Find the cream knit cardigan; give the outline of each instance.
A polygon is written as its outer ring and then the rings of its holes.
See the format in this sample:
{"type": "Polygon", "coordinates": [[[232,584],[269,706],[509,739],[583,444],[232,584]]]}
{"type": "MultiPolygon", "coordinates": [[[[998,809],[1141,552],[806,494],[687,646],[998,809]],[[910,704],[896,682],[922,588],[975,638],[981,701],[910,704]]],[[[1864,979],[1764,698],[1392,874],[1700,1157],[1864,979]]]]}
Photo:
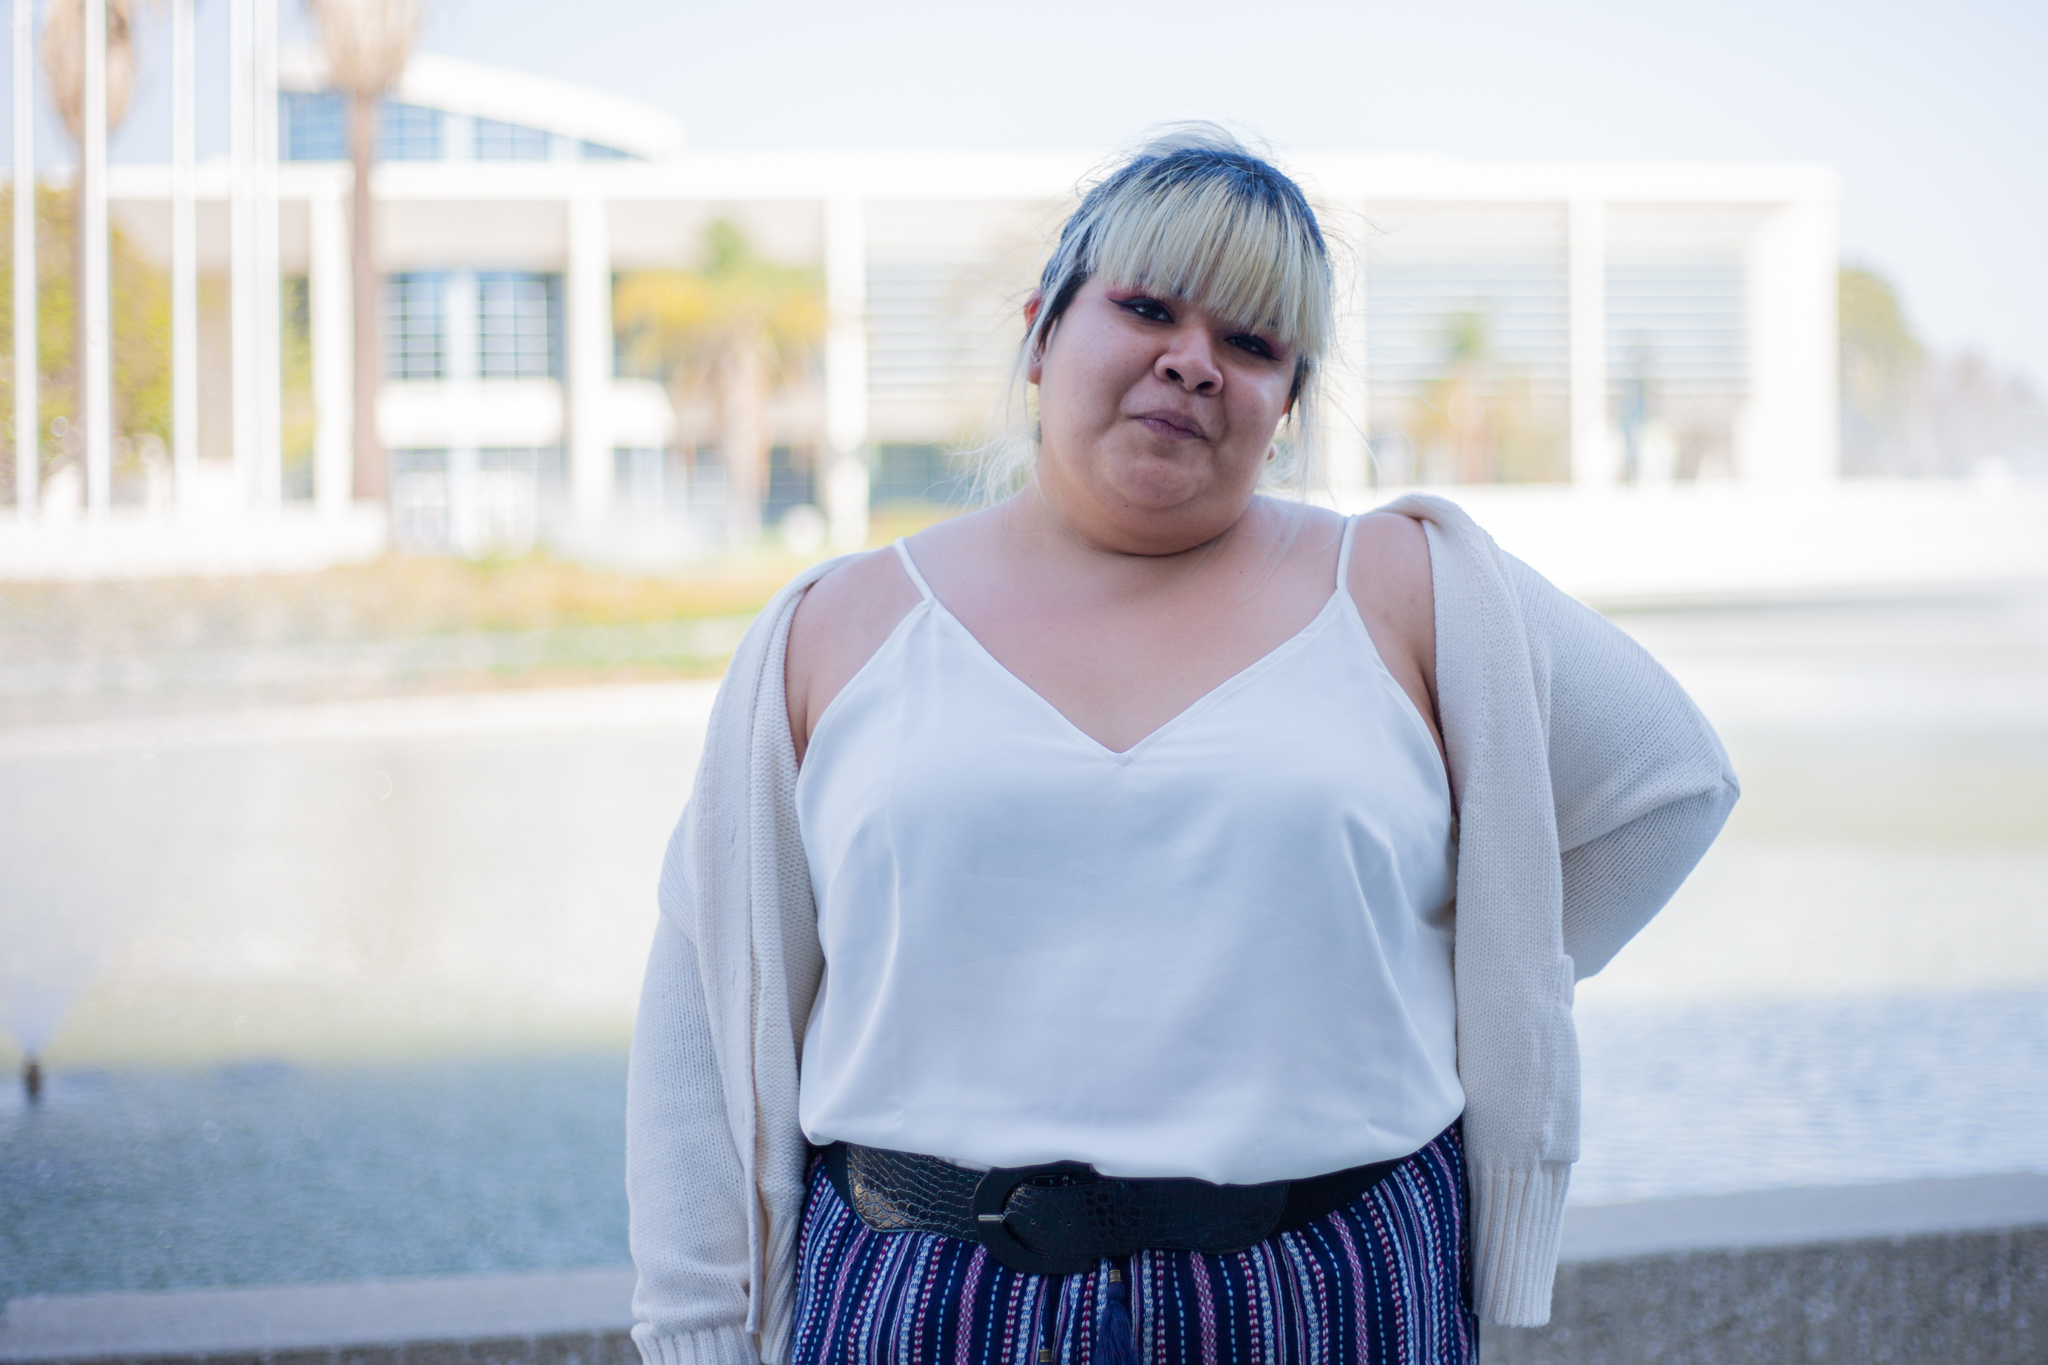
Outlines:
{"type": "MultiPolygon", "coordinates": [[[[1547,1320],[1569,1170],[1578,1153],[1578,1060],[1572,1016],[1574,981],[1599,969],[1666,902],[1718,833],[1739,791],[1716,735],[1675,682],[1629,638],[1504,552],[1452,502],[1412,495],[1389,508],[1423,522],[1432,556],[1440,713],[1461,824],[1454,951],[1459,1072],[1464,1088],[1475,1308],[1495,1323],[1532,1326],[1547,1320]]],[[[793,794],[797,768],[786,712],[783,657],[797,601],[836,560],[804,572],[766,607],[738,649],[715,704],[693,795],[669,845],[659,884],[660,913],[633,1043],[628,1086],[627,1179],[637,1280],[634,1336],[649,1365],[781,1365],[789,1353],[807,1145],[798,1123],[798,1052],[824,966],[793,794]]]]}

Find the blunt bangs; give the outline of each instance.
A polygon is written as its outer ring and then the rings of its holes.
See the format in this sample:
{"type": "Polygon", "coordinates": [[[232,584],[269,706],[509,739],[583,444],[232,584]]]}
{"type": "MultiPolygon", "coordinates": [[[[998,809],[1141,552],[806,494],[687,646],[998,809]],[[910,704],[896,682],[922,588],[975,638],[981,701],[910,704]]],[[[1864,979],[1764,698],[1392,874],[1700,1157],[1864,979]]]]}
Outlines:
{"type": "Polygon", "coordinates": [[[1154,142],[1091,189],[1065,226],[1040,281],[1045,307],[1030,342],[1040,346],[1085,280],[1099,276],[1120,286],[1182,298],[1246,329],[1268,331],[1297,352],[1303,364],[1297,382],[1320,360],[1331,331],[1331,275],[1325,242],[1312,210],[1293,181],[1219,131],[1197,126],[1154,142]]]}
{"type": "Polygon", "coordinates": [[[1036,462],[1038,436],[1024,377],[1030,358],[1042,353],[1061,317],[1087,280],[1099,276],[1113,285],[1191,302],[1234,327],[1269,335],[1295,353],[1291,403],[1262,485],[1291,487],[1305,497],[1316,472],[1323,360],[1334,333],[1333,275],[1326,242],[1313,210],[1295,182],[1215,124],[1189,123],[1151,140],[1090,187],[1064,225],[1040,276],[1037,314],[1028,326],[1012,367],[1008,420],[969,454],[979,501],[994,502],[1024,484],[1036,462]]]}
{"type": "Polygon", "coordinates": [[[1075,263],[1089,276],[1151,293],[1186,299],[1239,327],[1271,333],[1311,363],[1322,354],[1330,331],[1330,281],[1322,238],[1304,203],[1288,204],[1288,196],[1272,183],[1278,173],[1248,174],[1218,157],[1204,165],[1185,152],[1142,170],[1135,185],[1096,222],[1088,261],[1075,263]]]}

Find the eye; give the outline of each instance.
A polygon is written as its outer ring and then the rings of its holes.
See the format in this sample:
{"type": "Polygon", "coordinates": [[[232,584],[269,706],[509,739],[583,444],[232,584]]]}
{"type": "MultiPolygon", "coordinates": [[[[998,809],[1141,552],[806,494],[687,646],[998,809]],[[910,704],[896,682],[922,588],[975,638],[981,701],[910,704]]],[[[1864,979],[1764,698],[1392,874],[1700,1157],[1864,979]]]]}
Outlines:
{"type": "Polygon", "coordinates": [[[1263,338],[1251,333],[1239,333],[1228,338],[1228,343],[1258,357],[1271,360],[1279,358],[1276,348],[1263,338]]]}
{"type": "Polygon", "coordinates": [[[1117,301],[1118,306],[1127,312],[1150,321],[1169,322],[1174,321],[1171,312],[1157,300],[1143,295],[1117,301]]]}

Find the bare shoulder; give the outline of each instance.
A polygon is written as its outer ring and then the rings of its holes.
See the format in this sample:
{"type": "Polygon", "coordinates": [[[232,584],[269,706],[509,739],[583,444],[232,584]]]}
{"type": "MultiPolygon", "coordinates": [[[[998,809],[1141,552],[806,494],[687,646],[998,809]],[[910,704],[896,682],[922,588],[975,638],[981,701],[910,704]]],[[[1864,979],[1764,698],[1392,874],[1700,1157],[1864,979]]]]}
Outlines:
{"type": "Polygon", "coordinates": [[[1425,531],[1419,522],[1402,514],[1380,512],[1363,517],[1356,530],[1350,574],[1352,594],[1364,612],[1368,607],[1407,627],[1421,628],[1433,637],[1433,593],[1430,552],[1425,531]]]}
{"type": "Polygon", "coordinates": [[[882,639],[919,600],[919,593],[903,569],[895,550],[887,548],[859,554],[825,575],[809,588],[798,606],[791,627],[791,653],[798,651],[800,639],[809,647],[863,635],[879,626],[882,639]]]}
{"type": "Polygon", "coordinates": [[[800,759],[816,721],[840,690],[855,676],[921,598],[892,549],[882,549],[859,555],[825,575],[807,590],[792,619],[785,666],[785,681],[793,739],[800,759]]]}
{"type": "Polygon", "coordinates": [[[1434,727],[1436,664],[1435,608],[1428,541],[1421,523],[1399,513],[1376,513],[1363,518],[1357,526],[1347,586],[1386,665],[1434,727]]]}

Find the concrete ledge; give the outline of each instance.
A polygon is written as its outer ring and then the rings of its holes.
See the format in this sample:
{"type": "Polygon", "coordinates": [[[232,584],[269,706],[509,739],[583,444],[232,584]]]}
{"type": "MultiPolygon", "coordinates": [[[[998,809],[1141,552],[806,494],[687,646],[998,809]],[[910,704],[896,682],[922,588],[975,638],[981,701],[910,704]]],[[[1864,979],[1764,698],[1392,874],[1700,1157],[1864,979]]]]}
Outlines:
{"type": "MultiPolygon", "coordinates": [[[[2048,1176],[2022,1175],[1667,1200],[1568,1210],[1553,1322],[1541,1330],[1488,1329],[1483,1335],[1485,1365],[1761,1365],[1795,1361],[2034,1365],[2048,1359],[2048,1176]]],[[[630,1336],[630,1269],[318,1285],[18,1298],[0,1312],[0,1365],[106,1362],[257,1365],[638,1365],[630,1336]]]]}
{"type": "Polygon", "coordinates": [[[1870,1185],[1804,1188],[1572,1207],[1566,1214],[1561,1252],[1563,1262],[1610,1261],[1681,1252],[1782,1247],[1871,1239],[1895,1239],[2048,1224],[2048,1175],[2016,1174],[1999,1176],[1924,1180],[1870,1185]]]}
{"type": "Polygon", "coordinates": [[[627,1335],[634,1275],[628,1268],[497,1276],[445,1277],[280,1287],[22,1297],[10,1301],[0,1316],[0,1362],[266,1360],[281,1365],[600,1365],[637,1365],[639,1355],[627,1335]]]}
{"type": "Polygon", "coordinates": [[[1484,1365],[1780,1365],[1785,1362],[1884,1362],[1911,1365],[2035,1365],[2048,1360],[2048,1176],[2020,1175],[1835,1188],[1803,1189],[1570,1209],[1551,1323],[1540,1329],[1489,1329],[1482,1334],[1484,1365]]]}

